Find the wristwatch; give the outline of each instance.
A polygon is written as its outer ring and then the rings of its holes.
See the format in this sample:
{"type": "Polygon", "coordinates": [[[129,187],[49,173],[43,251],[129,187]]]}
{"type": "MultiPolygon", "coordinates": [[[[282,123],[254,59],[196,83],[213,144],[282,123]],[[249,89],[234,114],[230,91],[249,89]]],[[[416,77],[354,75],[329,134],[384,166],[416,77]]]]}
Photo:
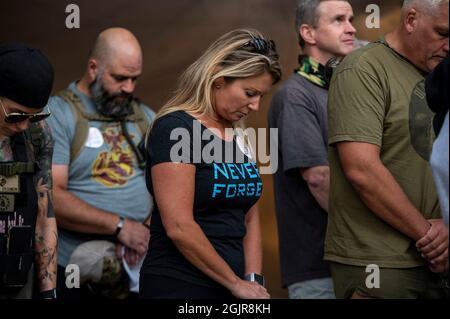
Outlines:
{"type": "Polygon", "coordinates": [[[121,216],[119,217],[119,221],[116,227],[116,232],[115,230],[114,236],[116,236],[117,237],[121,231],[123,227],[125,222],[125,218],[121,216]]]}
{"type": "Polygon", "coordinates": [[[56,289],[54,288],[49,290],[41,292],[40,291],[40,295],[41,299],[56,299],[57,297],[56,293],[56,289]]]}
{"type": "Polygon", "coordinates": [[[259,284],[264,287],[265,285],[265,280],[263,275],[256,273],[251,273],[246,275],[245,274],[244,280],[253,282],[257,282],[259,284]]]}

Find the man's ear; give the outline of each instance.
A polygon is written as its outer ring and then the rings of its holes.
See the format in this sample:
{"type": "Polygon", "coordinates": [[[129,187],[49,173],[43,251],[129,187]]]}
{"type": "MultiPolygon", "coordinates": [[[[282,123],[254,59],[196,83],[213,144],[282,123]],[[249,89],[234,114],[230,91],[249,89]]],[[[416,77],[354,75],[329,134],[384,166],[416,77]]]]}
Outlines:
{"type": "Polygon", "coordinates": [[[315,32],[314,28],[309,25],[305,24],[302,24],[299,29],[299,33],[301,37],[305,43],[311,45],[316,45],[315,32]]]}
{"type": "Polygon", "coordinates": [[[89,77],[89,81],[91,82],[95,81],[97,77],[99,74],[99,66],[97,61],[95,60],[97,59],[90,58],[87,65],[87,73],[89,77]]]}
{"type": "Polygon", "coordinates": [[[414,8],[410,8],[406,13],[404,23],[406,29],[408,33],[412,33],[416,28],[418,23],[417,14],[418,16],[417,10],[414,8]]]}

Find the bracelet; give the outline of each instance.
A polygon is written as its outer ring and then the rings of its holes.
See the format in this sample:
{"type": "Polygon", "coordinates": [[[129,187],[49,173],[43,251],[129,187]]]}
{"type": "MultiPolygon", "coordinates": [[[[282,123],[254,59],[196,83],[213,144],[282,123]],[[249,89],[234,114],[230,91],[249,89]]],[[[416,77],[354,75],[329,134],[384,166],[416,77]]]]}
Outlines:
{"type": "Polygon", "coordinates": [[[123,227],[125,222],[125,218],[121,216],[119,217],[119,221],[117,225],[116,230],[114,234],[115,237],[117,237],[121,231],[123,227]]]}
{"type": "Polygon", "coordinates": [[[49,290],[41,292],[40,291],[40,295],[41,299],[56,299],[57,297],[56,293],[56,289],[54,288],[49,290]]]}

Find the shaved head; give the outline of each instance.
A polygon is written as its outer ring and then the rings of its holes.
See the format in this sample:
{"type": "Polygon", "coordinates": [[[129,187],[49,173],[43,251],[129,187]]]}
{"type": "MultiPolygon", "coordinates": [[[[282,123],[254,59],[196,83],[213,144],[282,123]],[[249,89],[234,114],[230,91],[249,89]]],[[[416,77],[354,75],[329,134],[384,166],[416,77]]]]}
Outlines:
{"type": "Polygon", "coordinates": [[[87,65],[86,72],[79,84],[79,88],[84,92],[91,96],[96,104],[98,112],[104,116],[121,118],[129,112],[130,103],[134,99],[133,94],[136,85],[137,79],[141,76],[143,60],[141,48],[137,38],[128,30],[121,28],[110,28],[101,32],[98,36],[92,49],[87,65]]]}
{"type": "Polygon", "coordinates": [[[422,7],[422,8],[435,9],[443,5],[447,5],[449,4],[449,0],[404,0],[403,5],[403,9],[409,9],[409,8],[414,5],[422,7]]]}
{"type": "Polygon", "coordinates": [[[133,61],[139,64],[142,64],[142,53],[140,45],[136,37],[129,31],[123,28],[110,28],[101,32],[98,36],[91,53],[90,57],[96,60],[101,64],[109,64],[116,59],[133,61]]]}

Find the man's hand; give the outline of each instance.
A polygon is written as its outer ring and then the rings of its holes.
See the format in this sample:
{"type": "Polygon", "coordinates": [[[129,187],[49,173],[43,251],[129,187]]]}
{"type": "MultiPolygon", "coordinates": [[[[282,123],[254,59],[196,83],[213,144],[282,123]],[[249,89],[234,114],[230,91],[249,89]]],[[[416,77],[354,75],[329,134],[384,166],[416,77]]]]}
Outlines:
{"type": "Polygon", "coordinates": [[[124,245],[129,248],[136,251],[140,255],[144,255],[147,250],[150,237],[150,233],[147,227],[141,223],[127,219],[125,219],[124,225],[118,236],[119,241],[124,245]]]}
{"type": "Polygon", "coordinates": [[[435,219],[431,220],[427,220],[430,222],[431,226],[425,236],[417,241],[416,246],[421,253],[423,257],[430,261],[432,263],[442,263],[444,258],[444,254],[448,251],[448,227],[444,224],[442,219],[435,219]]]}
{"type": "Polygon", "coordinates": [[[448,248],[443,254],[434,259],[433,260],[429,265],[429,269],[433,272],[435,273],[439,273],[448,272],[449,263],[448,256],[448,248]]]}
{"type": "Polygon", "coordinates": [[[134,250],[127,247],[119,243],[117,244],[116,245],[116,255],[121,261],[123,258],[130,267],[136,266],[144,257],[145,259],[145,254],[142,254],[144,255],[138,253],[134,250]]]}

